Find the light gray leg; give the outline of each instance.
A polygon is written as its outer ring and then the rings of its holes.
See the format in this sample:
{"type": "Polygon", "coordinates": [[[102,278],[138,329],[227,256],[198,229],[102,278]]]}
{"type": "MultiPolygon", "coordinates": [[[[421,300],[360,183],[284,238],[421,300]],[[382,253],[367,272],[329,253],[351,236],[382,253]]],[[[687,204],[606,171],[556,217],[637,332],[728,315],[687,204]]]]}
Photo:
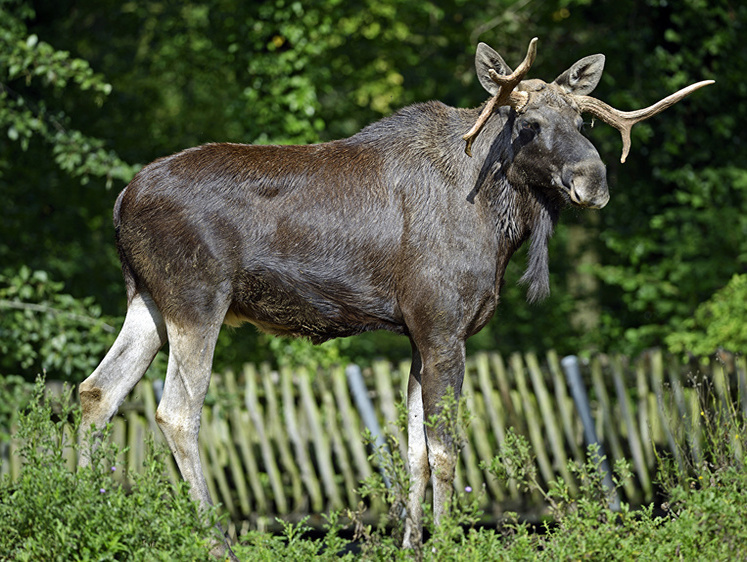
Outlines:
{"type": "Polygon", "coordinates": [[[458,342],[449,348],[444,347],[438,350],[428,349],[418,346],[418,370],[412,369],[408,385],[409,433],[408,453],[412,478],[412,486],[408,504],[409,517],[405,531],[404,546],[416,548],[422,543],[422,511],[421,504],[429,476],[432,478],[433,490],[434,520],[437,527],[448,512],[453,496],[453,485],[457,460],[457,451],[454,441],[455,437],[443,422],[431,427],[424,424],[434,418],[438,419],[442,412],[441,403],[444,397],[450,394],[458,401],[464,376],[464,344],[458,342]]]}
{"type": "MultiPolygon", "coordinates": [[[[210,506],[212,502],[202,467],[199,451],[198,440],[203,403],[209,387],[214,349],[224,314],[216,322],[196,327],[185,327],[167,320],[167,327],[170,350],[168,368],[162,398],[156,413],[156,419],[174,456],[183,478],[190,484],[190,496],[203,508],[210,506]]],[[[221,557],[226,554],[235,559],[226,543],[218,543],[212,552],[221,557]]]]}
{"type": "MultiPolygon", "coordinates": [[[[437,527],[443,518],[449,511],[453,496],[455,472],[457,461],[457,436],[452,433],[453,429],[448,428],[441,424],[426,428],[429,462],[432,476],[433,492],[434,518],[437,527]]],[[[453,394],[457,408],[464,375],[464,357],[462,348],[461,353],[455,353],[453,359],[434,372],[449,372],[448,383],[436,378],[424,379],[424,414],[426,421],[434,417],[442,416],[442,410],[439,406],[439,402],[449,394],[453,394]]],[[[451,415],[458,415],[455,410],[451,415]]]]}
{"type": "Polygon", "coordinates": [[[123,326],[114,344],[98,367],[79,387],[82,410],[82,420],[80,429],[81,451],[79,462],[80,466],[87,466],[90,462],[91,454],[86,437],[93,425],[97,429],[97,433],[100,437],[100,430],[113,416],[127,395],[142,377],[158,351],[166,341],[165,325],[161,314],[148,293],[139,293],[133,298],[129,305],[123,326]]]}
{"type": "Polygon", "coordinates": [[[412,365],[409,377],[407,397],[408,423],[408,464],[410,476],[410,488],[407,503],[405,527],[403,543],[404,548],[419,549],[422,544],[423,504],[426,488],[431,475],[428,456],[428,449],[424,421],[421,379],[421,364],[419,354],[414,351],[412,365]]]}
{"type": "Polygon", "coordinates": [[[440,524],[444,516],[448,514],[453,496],[455,472],[457,459],[456,450],[451,440],[436,439],[431,436],[433,432],[429,431],[429,461],[433,478],[433,491],[434,519],[436,527],[440,524]]]}

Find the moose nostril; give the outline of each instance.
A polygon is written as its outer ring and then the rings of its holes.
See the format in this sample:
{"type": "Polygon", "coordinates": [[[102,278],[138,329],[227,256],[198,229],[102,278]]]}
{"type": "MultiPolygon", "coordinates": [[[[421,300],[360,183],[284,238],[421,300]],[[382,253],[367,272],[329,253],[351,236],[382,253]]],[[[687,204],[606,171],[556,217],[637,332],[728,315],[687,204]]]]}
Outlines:
{"type": "Polygon", "coordinates": [[[584,161],[563,168],[560,179],[563,185],[567,190],[573,202],[581,206],[596,208],[603,208],[609,200],[609,194],[606,179],[606,171],[601,162],[588,162],[584,161]]]}

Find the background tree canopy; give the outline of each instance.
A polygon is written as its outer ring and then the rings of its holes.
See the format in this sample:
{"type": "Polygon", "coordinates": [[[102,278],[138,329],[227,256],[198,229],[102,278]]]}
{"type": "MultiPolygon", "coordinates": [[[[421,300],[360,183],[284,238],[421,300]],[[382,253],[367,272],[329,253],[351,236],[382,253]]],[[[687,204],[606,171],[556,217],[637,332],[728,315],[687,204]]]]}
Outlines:
{"type": "MultiPolygon", "coordinates": [[[[344,137],[407,104],[435,98],[454,106],[477,106],[487,97],[474,76],[473,61],[477,41],[489,42],[513,66],[520,61],[531,36],[540,37],[539,56],[530,75],[550,80],[582,56],[600,52],[607,56],[606,71],[594,95],[622,109],[641,108],[692,82],[713,78],[716,83],[635,129],[629,162],[619,165],[620,140],[617,131],[601,124],[587,132],[607,164],[612,200],[602,212],[567,210],[551,246],[552,296],[543,305],[529,306],[516,282],[523,268],[523,255],[515,256],[495,319],[470,342],[471,349],[590,351],[636,351],[668,342],[679,352],[707,353],[722,344],[740,352],[746,343],[744,293],[747,258],[747,169],[747,87],[746,4],[737,0],[594,0],[455,0],[275,1],[91,2],[0,0],[0,189],[3,195],[0,228],[0,372],[32,376],[44,367],[55,378],[82,379],[101,356],[125,310],[124,292],[114,245],[110,211],[117,194],[142,164],[164,155],[204,142],[309,143],[344,137]]],[[[405,339],[378,333],[335,342],[313,352],[303,343],[268,339],[249,327],[223,333],[216,356],[216,369],[255,359],[318,361],[407,356],[410,348],[405,339]]]]}

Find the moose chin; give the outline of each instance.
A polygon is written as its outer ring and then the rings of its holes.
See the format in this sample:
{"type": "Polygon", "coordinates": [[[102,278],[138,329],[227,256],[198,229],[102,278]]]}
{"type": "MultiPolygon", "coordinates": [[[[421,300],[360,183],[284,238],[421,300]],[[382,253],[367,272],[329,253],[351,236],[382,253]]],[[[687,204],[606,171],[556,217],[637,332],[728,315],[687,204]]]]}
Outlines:
{"type": "MultiPolygon", "coordinates": [[[[523,278],[531,301],[549,294],[548,242],[563,206],[603,208],[609,199],[605,167],[596,149],[580,131],[585,112],[621,130],[624,161],[629,149],[631,126],[656,114],[711,81],[696,83],[645,109],[623,113],[590,96],[603,73],[604,55],[582,58],[552,82],[525,79],[537,52],[534,38],[524,60],[514,72],[495,51],[482,42],[476,52],[476,76],[491,97],[480,108],[459,110],[435,101],[409,106],[343,140],[307,146],[256,146],[236,144],[208,144],[162,158],[144,167],[120,194],[114,207],[114,227],[129,302],[125,322],[114,344],[97,369],[79,386],[83,410],[82,435],[104,427],[146,370],[159,349],[169,341],[169,359],[164,391],[155,416],[195,501],[204,506],[212,503],[197,450],[201,411],[208,388],[215,344],[222,325],[249,322],[271,334],[304,337],[316,342],[382,329],[408,337],[413,351],[408,387],[408,460],[412,483],[406,511],[404,546],[417,548],[422,542],[423,498],[431,478],[436,524],[444,515],[452,495],[456,453],[445,428],[423,423],[439,413],[445,395],[459,396],[465,372],[465,340],[483,328],[495,311],[508,260],[524,242],[529,241],[528,267],[523,278]]],[[[233,556],[227,544],[219,543],[213,553],[233,556]]],[[[91,452],[83,448],[79,464],[89,465],[91,452]]]]}

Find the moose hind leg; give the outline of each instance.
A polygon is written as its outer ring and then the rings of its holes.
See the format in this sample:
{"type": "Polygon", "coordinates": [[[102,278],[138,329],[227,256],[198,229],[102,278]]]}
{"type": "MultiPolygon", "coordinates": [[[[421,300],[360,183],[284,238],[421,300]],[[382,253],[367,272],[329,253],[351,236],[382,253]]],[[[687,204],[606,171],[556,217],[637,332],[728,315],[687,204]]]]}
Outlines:
{"type": "Polygon", "coordinates": [[[135,295],[129,304],[123,326],[113,345],[100,364],[89,377],[80,384],[79,390],[82,409],[82,419],[80,429],[81,454],[79,461],[81,467],[90,464],[92,451],[91,444],[95,447],[96,438],[100,436],[100,430],[113,416],[127,395],[142,377],[158,351],[166,340],[165,326],[162,315],[148,293],[140,293],[135,295]],[[89,434],[95,426],[93,442],[89,439],[89,434]]]}
{"type": "MultiPolygon", "coordinates": [[[[183,477],[190,484],[190,495],[203,509],[211,506],[212,502],[201,464],[198,442],[202,408],[210,382],[214,349],[225,311],[209,322],[184,324],[167,320],[167,327],[170,349],[168,368],[161,401],[156,412],[156,420],[164,435],[183,477]]],[[[214,554],[221,556],[227,554],[233,558],[233,554],[222,541],[214,546],[214,554]]]]}

